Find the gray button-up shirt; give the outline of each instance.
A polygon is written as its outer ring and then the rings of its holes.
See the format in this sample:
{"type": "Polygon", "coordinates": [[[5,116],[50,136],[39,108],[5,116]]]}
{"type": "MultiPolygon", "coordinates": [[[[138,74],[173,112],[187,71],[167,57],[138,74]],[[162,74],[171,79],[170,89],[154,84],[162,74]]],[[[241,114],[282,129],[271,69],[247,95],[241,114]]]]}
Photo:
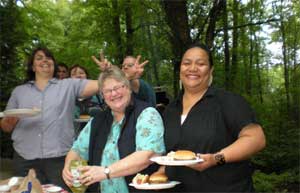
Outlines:
{"type": "Polygon", "coordinates": [[[79,97],[85,86],[88,80],[76,79],[62,79],[64,80],[51,79],[45,89],[42,91],[37,88],[34,81],[31,81],[25,84],[19,86],[14,89],[8,102],[6,109],[23,108],[37,108],[41,109],[41,114],[31,117],[21,118],[14,129],[12,135],[13,145],[16,152],[24,158],[28,160],[39,158],[49,158],[63,156],[69,151],[72,145],[74,138],[73,113],[75,108],[75,101],[76,97],[79,97]]]}

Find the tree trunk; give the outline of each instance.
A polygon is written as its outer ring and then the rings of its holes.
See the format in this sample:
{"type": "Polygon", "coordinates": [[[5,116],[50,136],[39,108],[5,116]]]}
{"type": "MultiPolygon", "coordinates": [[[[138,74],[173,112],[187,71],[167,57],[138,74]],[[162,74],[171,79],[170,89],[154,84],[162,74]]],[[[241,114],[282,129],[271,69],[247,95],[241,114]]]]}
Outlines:
{"type": "MultiPolygon", "coordinates": [[[[249,64],[247,69],[246,69],[248,73],[247,74],[248,76],[246,78],[246,92],[248,96],[251,96],[252,94],[252,72],[253,66],[254,48],[254,44],[253,40],[255,32],[254,32],[252,24],[250,27],[249,25],[249,34],[250,36],[249,41],[250,47],[249,64]]],[[[253,18],[253,0],[251,0],[250,15],[250,19],[252,22],[253,18]]]]}
{"type": "Polygon", "coordinates": [[[230,83],[230,89],[234,89],[235,87],[235,83],[237,71],[238,59],[238,48],[239,34],[238,36],[239,30],[234,26],[238,26],[238,19],[239,5],[239,1],[237,0],[233,0],[233,12],[232,10],[233,18],[233,23],[232,42],[232,54],[231,67],[230,80],[229,85],[230,83]]]}
{"type": "Polygon", "coordinates": [[[298,63],[297,62],[297,51],[299,47],[298,43],[296,43],[300,41],[297,38],[297,32],[298,34],[300,29],[297,25],[297,23],[298,22],[294,21],[294,30],[293,53],[293,66],[292,75],[291,79],[292,79],[291,83],[293,88],[294,88],[292,94],[293,92],[293,100],[294,102],[292,106],[294,107],[293,114],[293,118],[295,121],[299,129],[300,127],[300,90],[299,86],[300,78],[300,64],[298,63]]]}
{"type": "Polygon", "coordinates": [[[286,100],[286,104],[287,112],[290,112],[290,99],[289,82],[289,70],[287,56],[286,36],[285,33],[285,26],[283,18],[282,6],[282,2],[281,4],[281,8],[280,19],[281,17],[280,27],[282,42],[282,53],[283,57],[284,73],[284,82],[285,90],[286,100]]]}
{"type": "Polygon", "coordinates": [[[132,26],[132,15],[131,4],[131,0],[126,0],[125,3],[125,13],[126,31],[126,47],[125,54],[128,55],[133,55],[133,36],[134,30],[132,26]]]}
{"type": "Polygon", "coordinates": [[[153,43],[151,32],[150,26],[148,24],[146,28],[148,37],[148,43],[149,53],[152,53],[149,58],[149,59],[151,62],[152,67],[154,76],[156,81],[156,85],[160,85],[160,83],[157,67],[158,59],[157,54],[157,50],[154,44],[153,43]]]}
{"type": "Polygon", "coordinates": [[[209,47],[207,48],[212,48],[213,46],[214,41],[215,33],[216,22],[224,6],[226,6],[226,0],[214,0],[213,6],[209,13],[209,22],[208,27],[206,33],[206,45],[209,47]]]}
{"type": "Polygon", "coordinates": [[[255,34],[254,33],[255,47],[256,53],[255,51],[256,58],[255,56],[256,60],[256,72],[258,84],[258,89],[260,102],[262,105],[263,101],[263,97],[262,84],[261,76],[260,67],[259,63],[260,65],[260,55],[259,57],[260,50],[259,43],[255,34]]]}
{"type": "Polygon", "coordinates": [[[183,54],[188,45],[192,42],[190,35],[190,29],[188,24],[187,7],[186,8],[187,1],[185,0],[176,1],[172,0],[161,0],[162,7],[166,14],[166,20],[171,30],[171,33],[169,37],[172,45],[172,51],[174,56],[173,61],[174,68],[173,69],[174,82],[173,85],[174,92],[174,96],[177,96],[178,93],[179,77],[180,61],[183,54]]]}
{"type": "Polygon", "coordinates": [[[114,35],[113,33],[114,37],[116,46],[115,60],[116,59],[115,63],[117,64],[121,64],[124,57],[123,55],[122,48],[121,32],[120,27],[120,12],[118,6],[118,0],[112,0],[112,7],[114,11],[113,12],[113,16],[112,21],[113,25],[114,35]]]}
{"type": "Polygon", "coordinates": [[[224,36],[224,56],[225,58],[224,69],[225,72],[224,85],[227,90],[229,88],[230,74],[230,55],[229,46],[228,39],[229,41],[228,32],[228,19],[227,6],[227,2],[225,1],[223,9],[223,18],[224,36]]]}

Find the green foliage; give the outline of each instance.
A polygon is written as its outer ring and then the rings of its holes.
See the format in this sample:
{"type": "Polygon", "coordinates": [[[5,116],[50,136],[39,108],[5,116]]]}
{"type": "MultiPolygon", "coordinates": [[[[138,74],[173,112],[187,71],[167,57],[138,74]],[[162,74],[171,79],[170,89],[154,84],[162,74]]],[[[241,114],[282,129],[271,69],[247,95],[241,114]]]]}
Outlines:
{"type": "MultiPolygon", "coordinates": [[[[233,54],[237,56],[235,63],[230,62],[229,71],[225,72],[224,22],[222,17],[217,18],[213,51],[214,67],[214,84],[220,87],[225,87],[225,76],[231,76],[229,90],[243,95],[255,110],[259,121],[263,127],[267,138],[267,147],[253,158],[254,165],[263,172],[255,172],[255,183],[258,191],[289,191],[287,183],[300,183],[295,181],[299,174],[291,171],[299,168],[299,149],[300,75],[299,60],[300,38],[300,23],[299,19],[300,5],[297,1],[239,1],[227,0],[229,59],[233,61],[233,54]],[[281,50],[267,49],[268,44],[281,46],[284,39],[286,44],[287,68],[285,69],[281,50]],[[233,28],[238,31],[237,48],[233,48],[233,28]],[[269,19],[280,19],[281,15],[281,20],[263,23],[269,19]],[[287,95],[291,96],[288,110],[287,95]],[[234,16],[238,16],[237,23],[233,23],[234,16]],[[239,8],[233,7],[236,1],[239,8]],[[287,79],[290,83],[287,90],[287,79]],[[264,24],[255,24],[260,21],[264,24]],[[232,65],[237,65],[235,70],[232,65]]],[[[10,0],[1,0],[0,5],[0,22],[1,66],[0,70],[1,110],[5,107],[8,98],[13,88],[24,80],[24,74],[26,59],[31,50],[38,44],[43,44],[52,50],[58,62],[63,62],[70,66],[74,64],[85,65],[93,79],[97,78],[99,71],[97,67],[91,60],[91,55],[98,55],[99,51],[103,50],[106,57],[114,64],[120,64],[128,43],[126,37],[126,0],[95,0],[91,1],[77,0],[57,0],[53,1],[35,0],[29,0],[17,1],[21,4],[16,6],[16,1],[10,0]],[[119,22],[120,33],[114,27],[115,17],[119,22]]],[[[132,12],[133,42],[133,55],[142,55],[141,61],[148,60],[143,77],[154,86],[163,86],[169,94],[173,92],[173,87],[179,77],[174,77],[174,59],[182,56],[174,56],[170,39],[174,38],[171,34],[177,34],[168,27],[160,1],[144,0],[131,0],[130,8],[132,12]]],[[[209,16],[214,1],[202,0],[187,0],[187,7],[190,35],[192,39],[205,42],[209,16]]]]}
{"type": "Polygon", "coordinates": [[[278,174],[274,173],[268,174],[258,171],[257,170],[254,174],[253,178],[254,186],[257,192],[298,192],[300,187],[299,184],[300,182],[299,177],[299,173],[293,171],[289,171],[278,174]]]}

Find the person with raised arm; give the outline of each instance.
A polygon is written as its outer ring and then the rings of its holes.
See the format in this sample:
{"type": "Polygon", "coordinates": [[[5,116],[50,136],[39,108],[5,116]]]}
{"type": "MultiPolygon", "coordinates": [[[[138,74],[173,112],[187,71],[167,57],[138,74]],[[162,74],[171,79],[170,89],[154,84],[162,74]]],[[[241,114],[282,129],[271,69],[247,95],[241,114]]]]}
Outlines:
{"type": "MultiPolygon", "coordinates": [[[[156,105],[156,97],[155,93],[153,89],[147,82],[140,78],[142,75],[144,71],[144,67],[149,61],[147,60],[141,63],[139,62],[141,57],[139,54],[136,58],[132,56],[126,56],[123,61],[122,65],[122,69],[126,76],[130,82],[134,95],[139,99],[147,102],[151,104],[151,106],[155,107],[156,105]]],[[[94,56],[92,56],[93,61],[98,65],[101,71],[102,71],[111,66],[111,63],[105,58],[103,53],[101,51],[100,53],[100,60],[98,59],[94,56]]]]}
{"type": "Polygon", "coordinates": [[[64,183],[61,177],[61,171],[64,165],[65,156],[73,144],[74,137],[73,114],[75,107],[75,100],[79,97],[88,97],[93,95],[98,92],[98,84],[96,80],[78,79],[72,79],[68,78],[60,80],[54,77],[58,68],[53,55],[47,48],[39,47],[32,52],[27,64],[27,79],[25,83],[15,88],[12,92],[5,110],[28,108],[40,110],[40,114],[30,117],[19,118],[17,117],[4,117],[1,121],[1,127],[4,132],[12,132],[12,136],[14,152],[13,162],[15,176],[26,176],[30,168],[35,169],[38,178],[42,184],[52,183],[64,187],[64,183]]]}

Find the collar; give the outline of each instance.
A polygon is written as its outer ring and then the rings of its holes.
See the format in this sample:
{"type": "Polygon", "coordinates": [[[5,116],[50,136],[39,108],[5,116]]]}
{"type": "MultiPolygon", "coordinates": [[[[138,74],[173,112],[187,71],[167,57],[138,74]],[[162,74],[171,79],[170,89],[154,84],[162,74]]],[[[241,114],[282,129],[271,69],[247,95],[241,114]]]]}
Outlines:
{"type": "MultiPolygon", "coordinates": [[[[57,84],[59,80],[57,78],[53,78],[49,80],[48,83],[53,84],[57,84]]],[[[26,83],[33,85],[34,85],[36,81],[35,80],[31,80],[26,83]]]]}
{"type": "MultiPolygon", "coordinates": [[[[208,97],[212,97],[216,95],[216,93],[217,89],[215,87],[211,86],[209,86],[202,98],[200,100],[204,99],[208,97]]],[[[182,103],[183,96],[184,92],[184,90],[181,90],[179,95],[175,101],[176,106],[177,105],[181,105],[182,103]]]]}

